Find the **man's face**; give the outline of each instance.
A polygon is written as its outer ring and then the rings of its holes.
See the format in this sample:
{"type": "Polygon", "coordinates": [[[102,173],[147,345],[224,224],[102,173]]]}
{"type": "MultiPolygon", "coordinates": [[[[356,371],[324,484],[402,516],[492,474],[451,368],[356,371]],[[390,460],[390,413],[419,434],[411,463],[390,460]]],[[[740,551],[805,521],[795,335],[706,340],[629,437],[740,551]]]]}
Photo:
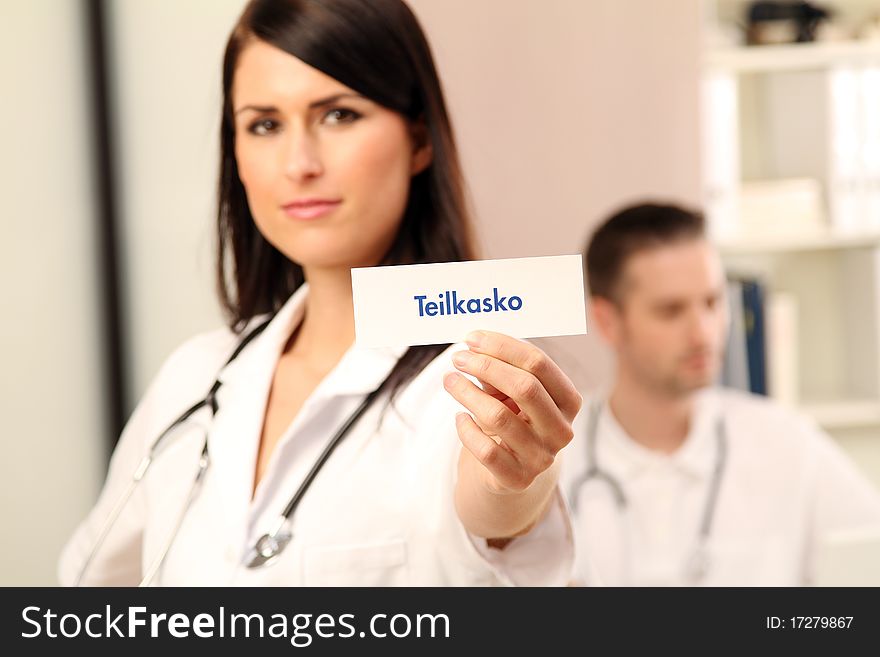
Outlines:
{"type": "Polygon", "coordinates": [[[717,253],[703,239],[687,239],[667,245],[638,251],[627,260],[622,275],[617,304],[598,299],[597,316],[603,332],[617,352],[619,365],[644,384],[664,394],[675,396],[686,394],[713,383],[718,376],[726,342],[728,314],[724,271],[717,253]]]}

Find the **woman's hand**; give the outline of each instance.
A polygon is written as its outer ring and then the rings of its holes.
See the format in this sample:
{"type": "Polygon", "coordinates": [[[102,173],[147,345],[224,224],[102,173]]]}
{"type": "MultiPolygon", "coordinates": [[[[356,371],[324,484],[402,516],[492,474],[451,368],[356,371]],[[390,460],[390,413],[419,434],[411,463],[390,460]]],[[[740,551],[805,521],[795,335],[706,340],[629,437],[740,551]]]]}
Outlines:
{"type": "Polygon", "coordinates": [[[572,423],[581,406],[582,398],[570,380],[544,352],[532,344],[499,333],[480,331],[468,335],[467,342],[471,349],[453,354],[453,363],[458,370],[473,376],[481,383],[482,389],[455,371],[445,375],[444,385],[448,392],[472,413],[458,413],[456,420],[458,436],[480,468],[468,467],[467,462],[460,462],[460,488],[478,482],[461,480],[477,479],[491,497],[508,496],[518,498],[516,503],[492,511],[499,501],[467,499],[481,493],[471,490],[456,490],[456,500],[460,515],[478,528],[477,534],[488,537],[510,536],[528,529],[543,509],[556,483],[555,469],[551,471],[556,455],[573,438],[572,423]],[[539,479],[543,480],[539,490],[528,494],[539,479]],[[490,511],[496,516],[494,520],[485,516],[490,511]]]}

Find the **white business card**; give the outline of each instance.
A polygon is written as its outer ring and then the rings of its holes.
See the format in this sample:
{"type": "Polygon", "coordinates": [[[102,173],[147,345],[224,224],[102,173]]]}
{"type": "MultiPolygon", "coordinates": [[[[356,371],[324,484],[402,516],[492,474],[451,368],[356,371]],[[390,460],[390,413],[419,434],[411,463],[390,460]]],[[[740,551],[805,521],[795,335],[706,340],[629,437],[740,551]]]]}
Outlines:
{"type": "Polygon", "coordinates": [[[522,338],[585,334],[586,323],[582,261],[580,255],[554,256],[362,268],[352,269],[356,343],[365,347],[387,347],[460,342],[472,330],[488,330],[522,338]]]}

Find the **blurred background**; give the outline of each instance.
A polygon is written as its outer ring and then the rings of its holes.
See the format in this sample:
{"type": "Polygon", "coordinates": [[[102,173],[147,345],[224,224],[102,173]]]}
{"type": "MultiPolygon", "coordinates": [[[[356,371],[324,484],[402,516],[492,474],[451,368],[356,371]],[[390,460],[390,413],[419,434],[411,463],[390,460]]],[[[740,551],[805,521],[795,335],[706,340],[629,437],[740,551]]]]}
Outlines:
{"type": "MultiPolygon", "coordinates": [[[[550,0],[538,3],[503,0],[410,0],[432,43],[457,131],[486,258],[578,253],[593,225],[621,205],[650,197],[704,206],[730,273],[736,315],[725,376],[726,383],[772,396],[813,416],[880,486],[880,0],[828,0],[804,8],[739,0],[550,0]]],[[[2,450],[0,462],[0,512],[3,518],[0,585],[52,585],[60,546],[95,501],[119,430],[165,357],[187,337],[222,323],[212,284],[222,47],[246,0],[4,0],[0,5],[0,65],[3,87],[0,183],[4,197],[2,255],[2,450]]],[[[610,358],[593,335],[541,341],[586,390],[608,374],[610,358]]]]}

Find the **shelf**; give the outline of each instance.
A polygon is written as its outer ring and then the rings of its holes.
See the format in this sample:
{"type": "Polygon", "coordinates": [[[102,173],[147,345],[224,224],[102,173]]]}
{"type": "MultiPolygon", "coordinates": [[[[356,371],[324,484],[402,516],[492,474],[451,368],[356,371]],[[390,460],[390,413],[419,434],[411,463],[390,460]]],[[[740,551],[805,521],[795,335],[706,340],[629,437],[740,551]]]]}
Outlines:
{"type": "Polygon", "coordinates": [[[805,251],[814,251],[859,248],[872,248],[880,246],[880,232],[865,233],[848,235],[844,234],[837,235],[826,233],[821,233],[810,235],[777,236],[752,239],[738,239],[721,241],[717,242],[717,246],[724,255],[736,255],[760,253],[766,254],[805,251]]]}
{"type": "Polygon", "coordinates": [[[805,403],[799,406],[800,410],[812,417],[821,426],[826,429],[836,429],[880,425],[880,400],[865,399],[867,400],[857,400],[815,403],[805,403]]]}
{"type": "Polygon", "coordinates": [[[855,65],[880,65],[880,41],[850,41],[838,42],[752,46],[744,46],[711,50],[707,52],[704,61],[705,68],[715,71],[744,72],[803,71],[855,65]]]}

